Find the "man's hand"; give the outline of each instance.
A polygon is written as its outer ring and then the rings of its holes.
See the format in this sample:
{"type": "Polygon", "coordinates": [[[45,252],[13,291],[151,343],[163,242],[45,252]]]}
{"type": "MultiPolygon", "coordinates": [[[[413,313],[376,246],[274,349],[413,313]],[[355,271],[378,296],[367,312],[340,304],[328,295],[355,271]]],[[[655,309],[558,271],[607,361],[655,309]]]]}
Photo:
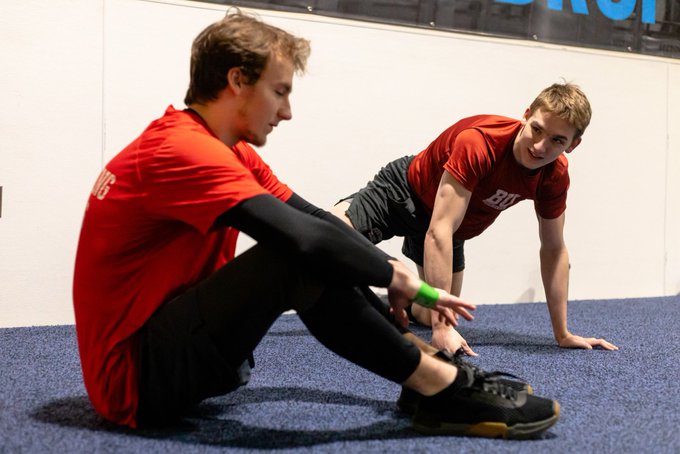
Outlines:
{"type": "Polygon", "coordinates": [[[437,324],[439,325],[433,326],[431,343],[433,347],[439,350],[445,350],[451,352],[457,352],[461,347],[467,356],[478,356],[470,347],[467,342],[453,327],[443,324],[437,324]]]}
{"type": "Polygon", "coordinates": [[[601,338],[586,338],[569,333],[568,335],[558,340],[558,345],[563,348],[593,349],[593,347],[599,347],[605,350],[618,350],[617,346],[601,338]]]}
{"type": "MultiPolygon", "coordinates": [[[[440,289],[436,289],[438,293],[439,298],[433,307],[429,308],[438,313],[442,326],[453,327],[458,325],[458,315],[469,321],[473,320],[474,316],[469,312],[476,309],[475,305],[465,301],[440,289]]],[[[388,288],[388,298],[391,308],[396,320],[404,327],[408,326],[409,321],[405,311],[406,307],[411,304],[411,301],[417,292],[417,290],[409,295],[400,290],[388,288]]]]}
{"type": "MultiPolygon", "coordinates": [[[[388,297],[391,308],[397,322],[406,327],[409,321],[405,311],[405,308],[412,303],[412,299],[416,296],[422,283],[422,281],[416,276],[402,263],[396,260],[388,261],[393,265],[394,269],[393,279],[388,288],[388,297]]],[[[467,320],[473,320],[474,318],[469,311],[476,309],[475,305],[467,302],[441,289],[437,289],[438,298],[433,307],[429,308],[439,313],[440,319],[450,326],[457,326],[458,322],[455,313],[467,320]]]]}

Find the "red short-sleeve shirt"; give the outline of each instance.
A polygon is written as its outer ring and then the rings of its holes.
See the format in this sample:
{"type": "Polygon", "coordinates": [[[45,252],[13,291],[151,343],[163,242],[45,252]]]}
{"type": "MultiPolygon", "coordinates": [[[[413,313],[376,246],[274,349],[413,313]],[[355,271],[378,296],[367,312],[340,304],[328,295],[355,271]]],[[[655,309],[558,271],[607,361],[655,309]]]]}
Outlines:
{"type": "Polygon", "coordinates": [[[491,225],[502,211],[525,199],[533,200],[536,212],[543,218],[552,219],[561,215],[566,210],[566,201],[569,184],[568,162],[564,154],[548,165],[531,172],[517,163],[512,152],[513,142],[522,125],[520,121],[505,117],[489,115],[479,115],[461,120],[447,129],[424,150],[416,156],[409,167],[408,176],[409,183],[426,208],[432,211],[440,179],[444,171],[448,172],[472,194],[464,219],[454,235],[455,239],[468,239],[478,235],[491,225]]]}
{"type": "Polygon", "coordinates": [[[82,225],[76,258],[73,293],[77,333],[85,385],[95,409],[109,420],[134,427],[138,399],[137,388],[136,349],[133,335],[162,303],[202,280],[233,258],[238,232],[232,229],[212,229],[215,219],[243,200],[262,194],[271,194],[286,202],[293,192],[277,179],[252,147],[242,142],[230,148],[215,137],[196,114],[169,107],[161,118],[151,123],[142,134],[109,162],[101,173],[89,197],[82,225]]]}

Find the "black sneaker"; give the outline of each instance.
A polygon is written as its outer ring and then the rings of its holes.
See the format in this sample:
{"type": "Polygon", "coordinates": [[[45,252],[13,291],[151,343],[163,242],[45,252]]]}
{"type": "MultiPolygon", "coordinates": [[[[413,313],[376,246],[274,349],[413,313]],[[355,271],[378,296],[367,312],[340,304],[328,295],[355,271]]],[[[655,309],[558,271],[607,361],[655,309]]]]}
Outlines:
{"type": "Polygon", "coordinates": [[[530,438],[537,436],[555,424],[559,417],[560,408],[557,402],[520,391],[504,385],[495,378],[484,377],[468,366],[464,364],[458,367],[458,375],[452,385],[434,396],[426,397],[422,395],[413,418],[413,428],[420,433],[434,435],[456,435],[519,439],[530,438]]]}
{"type": "Polygon", "coordinates": [[[410,416],[412,416],[416,411],[422,395],[416,391],[404,386],[402,386],[401,392],[397,400],[397,406],[398,410],[410,416]]]}
{"type": "MultiPolygon", "coordinates": [[[[447,351],[439,351],[435,356],[450,362],[457,367],[464,365],[471,369],[477,378],[484,378],[495,379],[501,384],[514,390],[520,392],[525,392],[528,394],[533,394],[533,389],[530,384],[522,381],[517,377],[511,374],[498,371],[490,372],[486,372],[465,360],[465,354],[462,348],[453,354],[447,351]],[[517,380],[506,379],[502,377],[510,377],[517,380]]],[[[401,393],[397,401],[397,406],[400,411],[409,415],[413,415],[416,411],[419,400],[421,396],[418,392],[406,387],[402,387],[401,393]]]]}

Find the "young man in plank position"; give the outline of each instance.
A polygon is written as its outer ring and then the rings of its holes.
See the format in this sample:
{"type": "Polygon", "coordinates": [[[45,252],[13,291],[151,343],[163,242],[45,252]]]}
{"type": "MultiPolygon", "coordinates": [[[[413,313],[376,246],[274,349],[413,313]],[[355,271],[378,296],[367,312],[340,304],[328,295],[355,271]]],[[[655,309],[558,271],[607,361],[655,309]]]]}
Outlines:
{"type": "Polygon", "coordinates": [[[468,366],[459,366],[402,328],[409,322],[404,309],[413,302],[432,309],[450,324],[456,323],[453,313],[470,320],[473,305],[424,283],[402,263],[386,255],[336,217],[308,203],[279,180],[250,145],[262,146],[275,126],[292,117],[289,99],[295,72],[304,72],[310,43],[237,11],[199,33],[192,46],[190,86],[185,98],[186,110],[170,108],[106,165],[89,196],[78,245],[74,282],[74,303],[78,340],[85,385],[94,408],[107,420],[132,427],[161,424],[179,416],[205,398],[227,393],[248,382],[250,355],[281,313],[294,308],[310,332],[324,345],[346,359],[414,392],[421,401],[414,414],[414,428],[426,433],[521,437],[539,434],[557,422],[560,407],[556,402],[529,394],[521,383],[498,379],[468,366]],[[237,231],[248,233],[259,244],[234,258],[237,231]],[[388,288],[389,308],[382,304],[367,286],[388,288]]]}
{"type": "MultiPolygon", "coordinates": [[[[460,297],[465,266],[464,243],[482,232],[493,223],[501,212],[525,199],[533,200],[539,226],[541,272],[555,339],[560,347],[591,349],[595,346],[614,351],[616,346],[603,339],[575,335],[567,329],[568,280],[570,264],[563,234],[569,176],[566,155],[578,146],[591,117],[591,108],[586,96],[575,84],[552,84],[541,92],[519,120],[495,115],[479,115],[463,119],[446,129],[424,150],[415,156],[407,156],[389,163],[360,191],[340,201],[331,211],[376,244],[394,236],[404,237],[402,252],[416,263],[421,279],[460,297]]],[[[462,336],[452,327],[442,322],[428,309],[412,306],[412,319],[432,327],[432,345],[439,349],[476,355],[462,336]]]]}

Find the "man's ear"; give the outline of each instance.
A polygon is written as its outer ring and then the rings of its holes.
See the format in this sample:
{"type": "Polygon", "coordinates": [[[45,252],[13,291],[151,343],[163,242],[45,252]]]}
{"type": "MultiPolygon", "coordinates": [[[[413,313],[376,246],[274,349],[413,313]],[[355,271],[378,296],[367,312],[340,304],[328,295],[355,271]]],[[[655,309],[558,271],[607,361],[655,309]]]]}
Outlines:
{"type": "Polygon", "coordinates": [[[530,109],[528,108],[526,109],[521,121],[522,121],[522,124],[526,124],[527,121],[530,116],[530,109]]]}
{"type": "Polygon", "coordinates": [[[228,86],[237,93],[240,92],[243,82],[243,75],[240,68],[236,67],[233,67],[228,70],[227,74],[227,78],[228,86]]]}
{"type": "Polygon", "coordinates": [[[580,137],[575,139],[574,139],[571,144],[565,151],[565,153],[571,153],[581,142],[582,138],[580,137]]]}

